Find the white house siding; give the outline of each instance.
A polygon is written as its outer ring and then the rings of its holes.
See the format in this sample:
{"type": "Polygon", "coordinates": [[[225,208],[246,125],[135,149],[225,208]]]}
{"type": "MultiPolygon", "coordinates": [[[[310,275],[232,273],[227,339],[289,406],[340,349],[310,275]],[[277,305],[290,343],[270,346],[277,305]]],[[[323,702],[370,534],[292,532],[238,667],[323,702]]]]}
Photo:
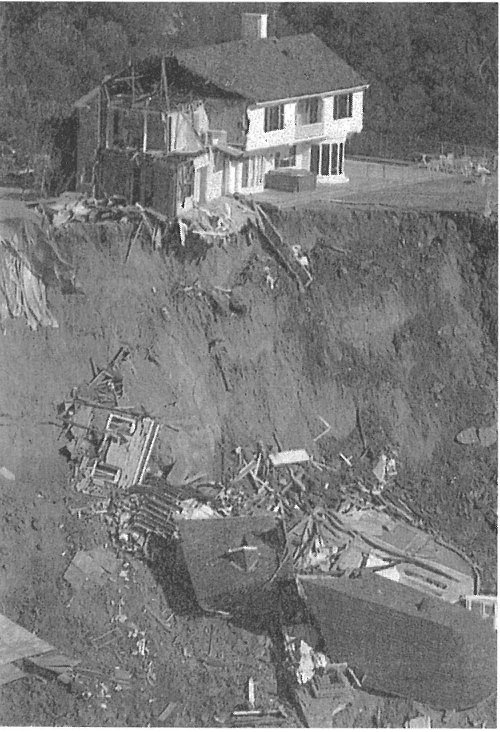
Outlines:
{"type": "MultiPolygon", "coordinates": [[[[363,99],[363,91],[353,93],[351,117],[335,120],[333,116],[333,94],[322,98],[321,122],[310,125],[303,125],[300,132],[309,136],[299,138],[296,123],[296,102],[290,102],[284,105],[284,129],[264,133],[265,107],[248,108],[249,128],[246,143],[246,151],[256,151],[248,160],[249,169],[247,185],[243,186],[243,161],[228,157],[224,158],[224,170],[215,170],[214,152],[210,152],[209,163],[205,162],[206,156],[198,157],[195,164],[196,168],[208,164],[206,191],[202,192],[200,188],[201,177],[197,169],[195,179],[195,200],[210,200],[223,195],[231,195],[237,192],[251,194],[264,190],[266,173],[275,168],[275,152],[281,148],[282,155],[292,146],[296,146],[296,158],[295,167],[310,170],[311,144],[345,145],[347,136],[362,129],[363,99]],[[273,148],[267,153],[264,148],[273,148]],[[257,175],[256,171],[261,171],[261,175],[257,175]]],[[[348,181],[344,173],[324,175],[320,173],[318,177],[318,183],[339,183],[348,181]]],[[[175,142],[187,142],[189,135],[183,123],[187,120],[180,118],[175,142]]]]}
{"type": "Polygon", "coordinates": [[[206,200],[211,200],[219,197],[224,194],[222,188],[223,184],[223,171],[214,171],[212,166],[209,172],[207,182],[206,200]]]}
{"type": "Polygon", "coordinates": [[[325,136],[334,141],[344,141],[349,134],[361,132],[362,128],[363,100],[363,91],[353,93],[352,108],[352,116],[346,118],[335,120],[333,116],[333,108],[334,104],[333,99],[334,95],[324,98],[323,103],[323,109],[324,131],[325,136]]]}
{"type": "Polygon", "coordinates": [[[255,150],[260,148],[275,147],[282,145],[293,145],[311,138],[323,135],[328,138],[342,141],[351,133],[360,132],[362,128],[363,102],[363,91],[353,92],[352,111],[352,117],[337,120],[333,118],[333,94],[322,97],[322,122],[310,125],[304,125],[298,130],[296,124],[296,113],[297,101],[284,103],[284,129],[267,132],[264,131],[265,113],[265,107],[249,107],[247,111],[249,122],[249,128],[246,140],[246,151],[255,150]]]}

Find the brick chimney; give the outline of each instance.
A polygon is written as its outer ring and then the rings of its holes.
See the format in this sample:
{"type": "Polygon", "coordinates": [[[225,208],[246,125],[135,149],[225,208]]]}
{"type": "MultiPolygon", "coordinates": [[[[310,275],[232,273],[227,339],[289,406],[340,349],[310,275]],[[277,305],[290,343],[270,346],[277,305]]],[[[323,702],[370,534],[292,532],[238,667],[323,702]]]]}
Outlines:
{"type": "Polygon", "coordinates": [[[267,38],[267,21],[268,17],[267,13],[242,13],[242,40],[250,40],[263,39],[267,38]]]}

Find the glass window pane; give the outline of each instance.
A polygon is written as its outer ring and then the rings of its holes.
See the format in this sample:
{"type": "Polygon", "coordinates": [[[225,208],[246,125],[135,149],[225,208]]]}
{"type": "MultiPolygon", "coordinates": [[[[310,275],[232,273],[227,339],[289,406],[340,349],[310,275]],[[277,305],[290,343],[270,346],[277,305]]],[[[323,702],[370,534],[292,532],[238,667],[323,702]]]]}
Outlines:
{"type": "Polygon", "coordinates": [[[338,175],[338,146],[335,142],[331,146],[331,175],[338,175]]]}
{"type": "Polygon", "coordinates": [[[329,175],[330,163],[330,145],[326,144],[321,145],[321,175],[329,175]]]}

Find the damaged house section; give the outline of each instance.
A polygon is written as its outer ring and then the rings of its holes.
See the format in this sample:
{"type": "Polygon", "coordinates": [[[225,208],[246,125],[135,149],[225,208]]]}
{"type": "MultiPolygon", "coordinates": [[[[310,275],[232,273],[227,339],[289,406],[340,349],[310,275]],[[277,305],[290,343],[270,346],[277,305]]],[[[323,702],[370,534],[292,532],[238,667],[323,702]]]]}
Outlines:
{"type": "Polygon", "coordinates": [[[266,15],[244,13],[243,17],[244,39],[208,46],[176,50],[161,58],[150,59],[115,76],[105,78],[101,85],[76,102],[77,130],[77,189],[101,197],[123,195],[129,203],[140,203],[173,218],[197,204],[236,193],[251,194],[262,190],[267,185],[293,191],[319,183],[345,182],[344,161],[346,139],[362,129],[364,83],[358,74],[312,33],[275,39],[266,37],[266,15]]]}
{"type": "MultiPolygon", "coordinates": [[[[65,447],[73,465],[73,489],[92,498],[95,512],[103,514],[116,547],[146,557],[151,561],[176,563],[179,577],[187,578],[198,605],[206,612],[268,624],[285,674],[285,682],[307,726],[330,726],[334,717],[355,703],[358,690],[404,697],[436,709],[467,709],[495,693],[496,636],[492,621],[496,613],[496,599],[481,594],[480,575],[474,563],[458,550],[424,528],[418,515],[402,499],[395,478],[397,474],[395,459],[382,455],[368,475],[360,462],[342,455],[341,468],[317,460],[310,449],[283,449],[276,437],[277,451],[261,445],[252,455],[239,446],[234,451],[234,463],[223,483],[199,475],[183,486],[169,485],[169,471],[150,468],[160,426],[153,416],[130,407],[124,384],[125,367],[132,354],[123,346],[105,367],[96,368],[89,383],[76,388],[61,409],[65,447]]],[[[64,575],[70,583],[105,582],[113,569],[106,555],[78,554],[64,575]]]]}
{"type": "Polygon", "coordinates": [[[66,450],[72,461],[74,468],[73,477],[76,490],[85,493],[95,494],[108,486],[122,490],[141,485],[144,480],[151,455],[161,426],[150,416],[128,409],[122,409],[120,400],[123,396],[123,380],[119,367],[130,355],[127,349],[122,347],[106,367],[98,370],[89,384],[73,390],[72,398],[61,406],[61,415],[66,441],[66,450]]]}
{"type": "MultiPolygon", "coordinates": [[[[153,453],[161,425],[153,416],[132,408],[124,386],[125,367],[132,354],[123,346],[105,367],[96,368],[89,382],[76,388],[61,409],[65,447],[73,466],[73,488],[94,502],[72,512],[104,514],[115,547],[177,568],[177,576],[187,579],[199,607],[206,612],[268,625],[285,673],[284,680],[307,726],[327,726],[356,700],[357,690],[412,699],[435,710],[471,708],[496,691],[496,599],[481,593],[479,569],[461,551],[425,529],[419,517],[402,498],[396,481],[396,459],[382,455],[368,474],[360,461],[343,456],[339,468],[318,460],[309,449],[283,449],[275,436],[277,451],[261,444],[252,454],[240,447],[234,449],[234,463],[222,483],[199,475],[183,486],[169,484],[169,471],[153,453]]],[[[87,582],[105,583],[114,569],[107,556],[88,552],[77,554],[64,577],[77,587],[87,582]]]]}
{"type": "Polygon", "coordinates": [[[212,499],[198,497],[197,510],[187,517],[172,513],[186,572],[189,576],[199,605],[207,611],[273,618],[290,689],[308,726],[329,726],[333,717],[352,703],[356,689],[409,698],[437,709],[463,709],[471,707],[495,692],[495,633],[492,624],[464,607],[464,598],[480,597],[480,577],[473,563],[458,551],[421,529],[418,518],[398,497],[393,478],[395,467],[376,494],[357,477],[351,461],[348,480],[340,486],[324,483],[329,467],[313,459],[306,450],[287,450],[268,453],[258,452],[248,461],[238,447],[238,469],[230,483],[214,487],[212,499]]]}

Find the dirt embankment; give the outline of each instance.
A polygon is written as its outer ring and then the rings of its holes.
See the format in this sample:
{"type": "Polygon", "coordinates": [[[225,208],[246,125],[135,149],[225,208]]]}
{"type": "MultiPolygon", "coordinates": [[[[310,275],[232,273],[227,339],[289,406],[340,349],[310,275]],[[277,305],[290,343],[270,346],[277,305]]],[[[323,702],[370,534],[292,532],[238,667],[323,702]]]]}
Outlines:
{"type": "MultiPolygon", "coordinates": [[[[16,476],[15,482],[1,481],[4,511],[0,521],[0,584],[5,614],[68,650],[89,656],[88,639],[108,631],[108,599],[100,595],[73,600],[62,576],[74,551],[107,541],[105,528],[97,517],[81,522],[67,512],[76,501],[67,489],[68,467],[59,451],[56,407],[75,385],[90,378],[90,358],[102,365],[125,343],[131,348],[131,365],[124,367],[125,391],[131,405],[142,405],[164,423],[156,459],[159,465],[172,465],[171,481],[180,483],[199,473],[222,479],[235,446],[254,448],[259,440],[272,446],[276,437],[284,447],[304,447],[335,462],[340,452],[360,458],[363,448],[358,421],[373,459],[388,448],[396,454],[401,495],[421,512],[428,525],[469,554],[481,567],[484,582],[491,587],[496,575],[496,534],[493,527],[496,502],[496,448],[458,445],[454,436],[465,427],[489,425],[496,421],[497,224],[473,215],[375,212],[337,208],[287,212],[275,221],[289,243],[300,243],[310,259],[314,282],[304,295],[255,237],[241,236],[235,246],[211,249],[201,262],[135,248],[124,264],[127,227],[76,225],[58,234],[60,249],[76,268],[76,288],[73,292],[48,291],[49,301],[61,327],[31,333],[23,322],[9,322],[2,338],[2,413],[0,437],[1,460],[16,476]],[[312,439],[324,429],[320,416],[332,426],[329,434],[315,443],[312,439]],[[276,280],[273,289],[266,279],[265,266],[276,280]]],[[[54,691],[54,703],[43,718],[49,724],[62,713],[70,724],[153,724],[161,701],[149,703],[144,695],[156,696],[146,687],[129,695],[130,704],[110,708],[71,706],[62,692],[54,691]]],[[[217,711],[216,695],[191,668],[190,684],[171,670],[187,660],[180,649],[158,674],[158,680],[167,678],[190,703],[178,724],[209,724],[195,709],[217,711]]],[[[42,723],[34,694],[33,710],[23,695],[29,680],[4,688],[2,723],[42,723]]],[[[128,586],[128,602],[139,612],[144,593],[154,593],[152,577],[137,569],[137,584],[128,586]]],[[[234,706],[240,676],[229,668],[225,703],[234,706]]],[[[193,638],[192,619],[178,626],[178,638],[193,638]]],[[[253,656],[257,651],[245,635],[244,645],[253,656]]]]}

